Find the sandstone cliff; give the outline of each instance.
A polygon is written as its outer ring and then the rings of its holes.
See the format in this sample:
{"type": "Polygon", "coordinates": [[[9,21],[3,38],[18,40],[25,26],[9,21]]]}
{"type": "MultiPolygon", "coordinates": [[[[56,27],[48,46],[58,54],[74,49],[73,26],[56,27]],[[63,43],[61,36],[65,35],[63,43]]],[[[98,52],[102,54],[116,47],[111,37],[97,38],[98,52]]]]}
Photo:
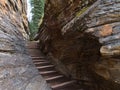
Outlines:
{"type": "Polygon", "coordinates": [[[28,25],[26,15],[26,0],[0,0],[0,90],[50,90],[46,83],[43,79],[39,74],[37,70],[33,64],[31,59],[28,54],[25,48],[25,41],[28,37],[28,25]]]}
{"type": "Polygon", "coordinates": [[[120,9],[119,4],[120,6],[120,1],[118,0],[87,0],[83,1],[77,0],[63,0],[65,1],[59,0],[47,0],[46,3],[45,11],[45,15],[43,23],[40,28],[39,33],[40,46],[42,51],[51,59],[55,61],[52,62],[55,63],[58,69],[67,76],[77,79],[80,81],[85,81],[90,82],[88,86],[92,88],[93,87],[97,90],[119,90],[120,86],[120,77],[119,79],[120,73],[120,63],[119,59],[120,51],[119,49],[120,45],[119,37],[120,37],[119,33],[120,31],[120,14],[119,16],[120,9]],[[85,7],[79,7],[83,5],[85,7]]]}

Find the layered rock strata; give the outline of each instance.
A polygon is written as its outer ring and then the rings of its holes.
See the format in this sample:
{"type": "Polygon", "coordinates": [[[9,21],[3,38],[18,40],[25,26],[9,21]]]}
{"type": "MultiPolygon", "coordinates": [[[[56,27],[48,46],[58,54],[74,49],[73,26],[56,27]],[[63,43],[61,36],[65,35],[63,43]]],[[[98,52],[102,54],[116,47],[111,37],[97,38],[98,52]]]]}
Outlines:
{"type": "Polygon", "coordinates": [[[37,70],[33,64],[33,63],[26,50],[25,43],[25,41],[28,37],[28,25],[26,15],[26,0],[0,0],[0,90],[51,90],[47,85],[43,78],[40,76],[37,70]]]}
{"type": "Polygon", "coordinates": [[[40,46],[42,51],[51,58],[56,65],[59,70],[66,75],[79,80],[80,81],[91,82],[86,84],[91,88],[93,87],[97,90],[119,90],[120,86],[120,77],[119,79],[120,73],[120,65],[119,58],[120,52],[119,48],[120,44],[119,40],[120,34],[119,35],[120,23],[120,19],[119,15],[120,9],[119,4],[120,6],[120,1],[118,0],[97,0],[96,2],[91,0],[85,0],[87,1],[82,3],[88,3],[84,7],[86,8],[80,8],[81,4],[81,0],[66,0],[64,4],[62,0],[48,0],[46,3],[45,11],[45,15],[43,23],[40,28],[39,33],[40,46]],[[78,12],[76,9],[79,8],[78,12]],[[89,4],[88,2],[93,2],[89,4]]]}

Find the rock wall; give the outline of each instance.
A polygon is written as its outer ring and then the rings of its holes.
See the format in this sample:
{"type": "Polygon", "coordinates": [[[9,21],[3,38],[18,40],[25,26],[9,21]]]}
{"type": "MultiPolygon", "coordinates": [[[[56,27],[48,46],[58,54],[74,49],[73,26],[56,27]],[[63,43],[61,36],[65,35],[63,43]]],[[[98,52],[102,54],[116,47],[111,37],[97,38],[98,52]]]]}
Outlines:
{"type": "MultiPolygon", "coordinates": [[[[85,5],[88,5],[86,8],[79,8],[81,6],[81,1],[79,0],[69,0],[65,1],[66,3],[61,3],[64,1],[57,0],[49,0],[46,4],[44,21],[40,28],[39,33],[40,46],[42,51],[56,64],[56,68],[60,70],[61,72],[67,76],[69,76],[76,79],[80,82],[85,81],[84,85],[86,85],[93,90],[119,90],[120,86],[120,77],[119,79],[120,74],[119,49],[120,44],[119,40],[120,34],[119,35],[120,29],[120,12],[120,6],[119,8],[120,1],[118,0],[97,0],[96,2],[91,0],[85,0],[88,2],[93,2],[89,4],[88,3],[85,5]],[[79,7],[78,12],[75,10],[79,7]],[[71,4],[67,4],[70,2],[72,2],[71,4]],[[68,9],[68,8],[72,8],[73,9],[68,9]]],[[[86,2],[83,2],[84,5],[86,2]]]]}
{"type": "Polygon", "coordinates": [[[120,53],[119,46],[120,48],[119,40],[120,34],[119,36],[120,29],[119,31],[120,25],[120,20],[119,13],[120,9],[119,6],[120,2],[116,0],[110,1],[111,0],[105,1],[107,0],[103,0],[101,1],[97,1],[99,2],[95,4],[97,5],[93,5],[90,10],[88,10],[85,16],[87,17],[83,18],[81,16],[73,19],[69,24],[63,27],[62,31],[64,35],[69,33],[73,32],[73,30],[77,31],[78,30],[82,32],[84,32],[91,35],[96,37],[101,45],[100,50],[102,56],[100,56],[100,62],[95,65],[98,71],[96,72],[98,73],[104,77],[108,79],[108,78],[114,80],[116,82],[120,83],[119,72],[117,72],[115,71],[120,69],[119,67],[120,61],[119,63],[119,58],[118,58],[120,54],[119,51],[120,53]],[[80,26],[81,24],[80,20],[83,20],[85,25],[82,27],[80,26]],[[104,71],[103,73],[101,69],[104,69],[104,71]],[[74,30],[73,27],[76,27],[74,30]],[[81,27],[82,29],[82,30],[80,29],[81,27]],[[79,23],[79,27],[78,25],[79,23]],[[100,73],[99,71],[100,69],[100,73]],[[87,29],[84,29],[85,28],[87,29]],[[101,63],[103,64],[100,64],[101,63]],[[99,64],[101,65],[98,65],[99,64]]]}
{"type": "Polygon", "coordinates": [[[25,39],[29,38],[28,37],[27,32],[28,34],[28,25],[26,15],[26,0],[0,0],[0,90],[51,90],[43,79],[39,74],[39,73],[33,64],[33,63],[26,50],[25,45],[25,39]]]}

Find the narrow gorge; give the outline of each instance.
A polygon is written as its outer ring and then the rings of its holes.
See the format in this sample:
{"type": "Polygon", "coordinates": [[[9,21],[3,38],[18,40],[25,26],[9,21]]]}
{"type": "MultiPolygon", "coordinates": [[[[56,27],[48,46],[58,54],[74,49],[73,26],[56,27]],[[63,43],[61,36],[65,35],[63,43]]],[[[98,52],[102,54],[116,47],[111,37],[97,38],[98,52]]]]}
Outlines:
{"type": "Polygon", "coordinates": [[[41,24],[38,24],[38,31],[35,36],[33,41],[30,41],[30,31],[29,24],[27,16],[27,0],[0,0],[0,90],[120,90],[120,29],[120,0],[44,0],[45,4],[44,11],[44,16],[41,24]]]}
{"type": "Polygon", "coordinates": [[[28,23],[26,15],[26,8],[27,10],[26,4],[26,0],[0,0],[0,90],[51,90],[47,84],[46,83],[46,82],[39,73],[32,61],[32,60],[26,49],[25,45],[27,40],[28,40],[28,34],[29,30],[28,27],[28,23]]]}

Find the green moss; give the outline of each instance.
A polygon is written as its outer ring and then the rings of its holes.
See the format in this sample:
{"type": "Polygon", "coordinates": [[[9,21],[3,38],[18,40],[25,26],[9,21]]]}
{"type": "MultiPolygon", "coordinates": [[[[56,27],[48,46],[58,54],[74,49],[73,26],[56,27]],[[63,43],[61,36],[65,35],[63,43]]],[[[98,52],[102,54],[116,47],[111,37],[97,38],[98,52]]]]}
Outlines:
{"type": "Polygon", "coordinates": [[[78,12],[76,13],[76,17],[78,17],[82,15],[89,7],[90,6],[86,7],[85,7],[78,12]]]}

